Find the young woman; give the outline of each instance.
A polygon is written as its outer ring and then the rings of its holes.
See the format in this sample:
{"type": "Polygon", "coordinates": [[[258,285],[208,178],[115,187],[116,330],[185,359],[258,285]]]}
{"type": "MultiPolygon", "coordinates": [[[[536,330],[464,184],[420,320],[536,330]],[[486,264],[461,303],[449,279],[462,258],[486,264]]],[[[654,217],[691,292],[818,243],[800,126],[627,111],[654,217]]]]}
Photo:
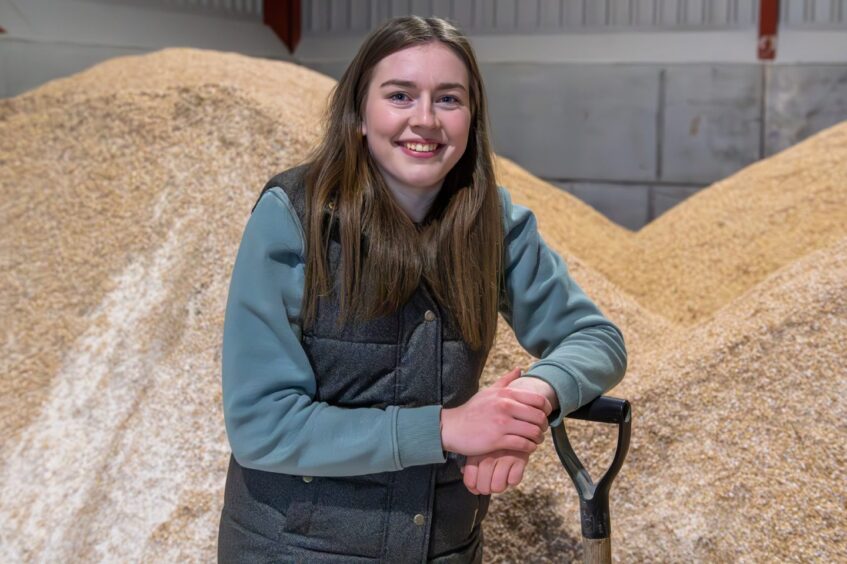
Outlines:
{"type": "Polygon", "coordinates": [[[270,178],[258,197],[240,243],[229,290],[223,336],[223,405],[227,433],[232,448],[218,539],[220,562],[480,562],[489,495],[520,483],[528,457],[563,416],[614,386],[627,369],[623,336],[569,276],[564,262],[540,237],[532,211],[512,203],[507,189],[495,185],[483,82],[468,39],[446,20],[404,16],[388,21],[369,35],[331,94],[324,138],[305,163],[270,178]],[[525,374],[517,367],[480,391],[479,378],[494,339],[498,312],[508,321],[525,350],[540,358],[525,374]]]}

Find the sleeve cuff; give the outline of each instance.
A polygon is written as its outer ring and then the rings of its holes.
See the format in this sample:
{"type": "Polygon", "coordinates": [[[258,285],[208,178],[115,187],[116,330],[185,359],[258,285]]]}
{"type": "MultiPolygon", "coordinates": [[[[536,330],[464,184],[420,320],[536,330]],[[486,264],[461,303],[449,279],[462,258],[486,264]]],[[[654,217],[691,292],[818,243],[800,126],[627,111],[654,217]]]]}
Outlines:
{"type": "Polygon", "coordinates": [[[440,420],[442,405],[428,405],[428,406],[400,408],[397,421],[397,433],[400,463],[402,468],[419,465],[441,463],[446,462],[446,454],[443,450],[442,444],[440,420]]]}
{"type": "Polygon", "coordinates": [[[536,366],[531,367],[523,377],[535,377],[548,383],[554,390],[558,399],[559,407],[553,410],[548,417],[548,423],[551,428],[559,426],[565,416],[580,407],[581,395],[577,381],[569,374],[558,367],[546,364],[536,366]]]}

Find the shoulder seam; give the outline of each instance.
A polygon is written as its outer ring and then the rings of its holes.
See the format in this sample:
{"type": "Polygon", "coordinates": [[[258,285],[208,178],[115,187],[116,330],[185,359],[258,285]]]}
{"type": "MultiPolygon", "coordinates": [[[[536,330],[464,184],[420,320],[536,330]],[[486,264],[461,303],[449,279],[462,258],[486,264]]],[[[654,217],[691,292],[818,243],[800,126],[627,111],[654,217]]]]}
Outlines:
{"type": "Polygon", "coordinates": [[[273,186],[266,191],[266,193],[272,193],[278,203],[282,205],[288,213],[291,221],[296,225],[300,240],[301,259],[305,254],[305,234],[303,228],[295,210],[284,190],[279,186],[273,186]]]}

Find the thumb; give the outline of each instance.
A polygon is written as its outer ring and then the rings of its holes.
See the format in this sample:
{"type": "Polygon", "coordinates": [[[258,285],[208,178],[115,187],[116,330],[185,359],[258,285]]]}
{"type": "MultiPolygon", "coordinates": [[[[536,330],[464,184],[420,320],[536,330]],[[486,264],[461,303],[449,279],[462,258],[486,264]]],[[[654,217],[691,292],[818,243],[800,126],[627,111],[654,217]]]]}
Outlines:
{"type": "Polygon", "coordinates": [[[500,377],[498,380],[493,383],[491,387],[506,387],[513,381],[521,377],[523,373],[522,369],[518,367],[500,377]]]}

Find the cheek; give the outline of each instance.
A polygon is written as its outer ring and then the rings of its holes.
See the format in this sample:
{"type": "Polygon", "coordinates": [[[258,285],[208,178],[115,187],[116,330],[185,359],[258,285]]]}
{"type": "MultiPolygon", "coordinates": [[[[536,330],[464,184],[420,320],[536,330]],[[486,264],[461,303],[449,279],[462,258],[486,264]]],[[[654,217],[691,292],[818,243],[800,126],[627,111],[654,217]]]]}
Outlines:
{"type": "Polygon", "coordinates": [[[383,106],[379,106],[377,110],[367,116],[368,130],[376,135],[385,136],[395,135],[398,128],[402,128],[403,122],[403,116],[394,108],[383,106]]]}
{"type": "Polygon", "coordinates": [[[461,115],[451,116],[450,120],[446,124],[451,136],[456,142],[457,145],[466,144],[469,134],[470,120],[469,116],[460,114],[461,115]]]}

